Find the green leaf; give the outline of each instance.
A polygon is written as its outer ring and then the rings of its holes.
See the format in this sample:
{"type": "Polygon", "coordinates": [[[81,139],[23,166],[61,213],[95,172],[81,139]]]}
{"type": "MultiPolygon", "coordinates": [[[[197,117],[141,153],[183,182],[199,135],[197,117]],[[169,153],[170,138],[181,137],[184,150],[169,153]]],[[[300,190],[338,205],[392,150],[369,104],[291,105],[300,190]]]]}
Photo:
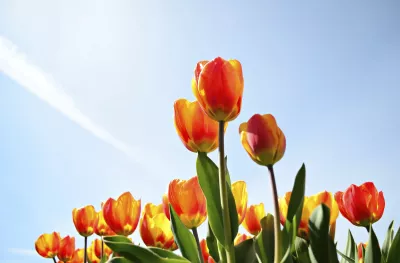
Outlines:
{"type": "Polygon", "coordinates": [[[107,263],[133,263],[133,261],[131,261],[122,257],[113,257],[115,258],[111,258],[107,263]]]}
{"type": "Polygon", "coordinates": [[[220,260],[219,258],[218,247],[218,242],[215,237],[209,224],[208,222],[208,230],[206,239],[207,247],[208,247],[210,256],[217,262],[221,261],[220,260]]]}
{"type": "Polygon", "coordinates": [[[282,244],[283,258],[282,256],[281,263],[292,263],[293,261],[292,255],[292,251],[294,248],[294,244],[293,240],[295,240],[296,234],[297,233],[293,230],[296,229],[296,221],[298,220],[293,220],[293,224],[288,221],[286,221],[285,226],[281,232],[282,244]]]}
{"type": "Polygon", "coordinates": [[[387,261],[388,255],[393,239],[394,232],[393,227],[394,221],[392,221],[389,226],[387,232],[385,239],[383,243],[382,250],[382,256],[384,260],[385,263],[387,261]]]}
{"type": "Polygon", "coordinates": [[[295,246],[294,244],[295,250],[295,254],[299,263],[309,263],[311,262],[308,251],[308,243],[305,239],[298,237],[295,240],[295,246]]]}
{"type": "Polygon", "coordinates": [[[175,259],[186,260],[186,259],[181,256],[178,255],[169,250],[167,250],[155,247],[148,247],[148,249],[158,255],[163,258],[175,259]]]}
{"type": "Polygon", "coordinates": [[[177,244],[183,256],[191,262],[194,263],[194,262],[201,263],[198,255],[197,245],[194,237],[192,234],[181,221],[179,217],[176,213],[170,204],[171,225],[174,236],[175,241],[177,244]]]}
{"type": "Polygon", "coordinates": [[[291,222],[293,222],[293,218],[300,213],[300,216],[297,217],[298,222],[297,223],[298,226],[301,218],[301,214],[303,207],[305,191],[305,188],[306,170],[304,163],[299,170],[296,176],[294,185],[292,191],[290,201],[288,207],[287,217],[286,219],[291,222]]]}
{"type": "Polygon", "coordinates": [[[198,153],[198,159],[197,157],[196,167],[199,183],[206,198],[207,202],[208,220],[211,228],[217,240],[224,246],[229,243],[232,243],[237,234],[239,225],[238,224],[238,217],[236,207],[231,188],[227,181],[228,204],[231,222],[231,232],[232,240],[225,240],[220,194],[219,176],[219,172],[218,168],[212,160],[204,153],[198,153]]]}
{"type": "Polygon", "coordinates": [[[227,156],[225,156],[226,173],[226,180],[228,183],[229,187],[231,187],[231,181],[230,174],[228,168],[227,156]]]}
{"type": "Polygon", "coordinates": [[[388,254],[387,261],[386,263],[396,263],[400,257],[400,228],[399,228],[393,240],[388,254]]]}
{"type": "Polygon", "coordinates": [[[255,238],[255,250],[258,257],[261,263],[272,263],[274,259],[274,216],[271,214],[266,214],[268,215],[263,218],[260,220],[262,230],[261,231],[255,238]]]}
{"type": "MultiPolygon", "coordinates": [[[[379,242],[373,229],[371,224],[369,232],[369,238],[368,243],[366,248],[365,253],[364,263],[380,263],[381,261],[381,252],[379,244],[379,242]]],[[[398,260],[398,258],[395,259],[398,260]]]]}
{"type": "Polygon", "coordinates": [[[347,256],[338,250],[337,249],[337,253],[342,257],[342,261],[340,262],[347,263],[355,263],[355,260],[352,258],[348,256],[347,256]]]}
{"type": "Polygon", "coordinates": [[[311,262],[320,262],[318,263],[324,262],[329,263],[329,246],[328,242],[329,236],[329,228],[330,212],[329,208],[325,205],[321,204],[314,210],[309,220],[309,230],[310,246],[309,248],[310,252],[311,262]]]}
{"type": "Polygon", "coordinates": [[[354,258],[355,249],[356,245],[354,239],[350,230],[348,232],[348,236],[346,248],[343,254],[338,251],[342,258],[340,262],[343,263],[350,262],[354,262],[353,256],[354,258]],[[350,260],[347,258],[349,258],[353,261],[348,261],[350,260]],[[342,256],[345,255],[346,257],[342,256]]]}
{"type": "Polygon", "coordinates": [[[339,263],[337,251],[336,246],[333,240],[329,237],[328,240],[328,251],[329,263],[339,263]]]}
{"type": "Polygon", "coordinates": [[[357,245],[358,244],[354,243],[354,262],[357,263],[359,262],[358,251],[357,245]]]}
{"type": "Polygon", "coordinates": [[[250,263],[255,261],[256,259],[256,257],[254,245],[254,240],[252,239],[248,239],[235,246],[235,256],[236,262],[248,262],[250,263]]]}

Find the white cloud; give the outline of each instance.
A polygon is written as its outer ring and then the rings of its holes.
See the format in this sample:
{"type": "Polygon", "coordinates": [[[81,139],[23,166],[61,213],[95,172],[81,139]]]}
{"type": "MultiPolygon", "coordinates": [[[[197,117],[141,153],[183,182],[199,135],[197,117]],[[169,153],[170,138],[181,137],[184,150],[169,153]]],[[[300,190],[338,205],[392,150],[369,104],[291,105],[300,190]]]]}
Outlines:
{"type": "Polygon", "coordinates": [[[46,73],[37,66],[30,63],[24,54],[18,50],[17,46],[7,39],[1,36],[0,37],[0,72],[2,72],[18,83],[23,87],[62,113],[70,119],[100,139],[126,154],[133,159],[138,160],[138,155],[134,153],[130,147],[116,138],[107,131],[95,123],[78,109],[72,98],[65,93],[60,86],[53,79],[50,75],[46,73]]]}
{"type": "Polygon", "coordinates": [[[37,255],[37,253],[34,249],[30,249],[14,248],[10,248],[9,247],[8,252],[13,254],[24,255],[28,256],[37,255]]]}

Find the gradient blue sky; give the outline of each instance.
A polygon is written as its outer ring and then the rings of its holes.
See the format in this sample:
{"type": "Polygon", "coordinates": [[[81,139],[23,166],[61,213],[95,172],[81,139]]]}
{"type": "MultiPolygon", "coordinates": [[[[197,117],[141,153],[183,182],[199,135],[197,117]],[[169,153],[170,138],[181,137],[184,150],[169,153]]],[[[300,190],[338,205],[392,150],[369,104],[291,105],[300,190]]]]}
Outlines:
{"type": "MultiPolygon", "coordinates": [[[[287,138],[287,150],[285,156],[276,166],[279,195],[291,189],[294,176],[304,161],[307,168],[307,195],[324,190],[336,191],[371,180],[384,192],[387,201],[384,217],[374,226],[381,239],[391,219],[395,219],[398,228],[400,220],[397,210],[400,200],[398,187],[400,180],[398,175],[400,120],[399,93],[400,73],[400,4],[395,1],[311,1],[299,3],[254,2],[246,5],[238,1],[225,2],[147,1],[63,1],[41,0],[36,1],[4,0],[0,3],[0,33],[4,45],[0,52],[0,164],[1,184],[0,198],[3,202],[0,219],[3,237],[0,241],[0,262],[44,262],[33,250],[35,239],[44,232],[60,231],[62,235],[71,234],[76,235],[71,217],[72,208],[94,203],[99,210],[100,202],[129,190],[144,203],[160,202],[170,180],[177,178],[188,178],[195,175],[195,155],[183,147],[173,127],[173,102],[180,97],[193,99],[190,83],[196,61],[218,57],[239,59],[242,63],[245,81],[242,113],[228,128],[226,136],[230,170],[234,180],[244,179],[248,183],[249,204],[264,202],[267,212],[273,212],[267,171],[250,160],[239,142],[238,125],[256,113],[273,113],[287,138]],[[16,45],[31,69],[41,69],[31,77],[16,64],[11,69],[5,53],[16,45]],[[101,131],[112,134],[99,139],[92,133],[101,131]],[[96,127],[82,128],[88,120],[96,127]],[[62,114],[59,108],[68,109],[69,115],[62,114]],[[43,82],[50,90],[42,89],[43,82]],[[80,124],[70,119],[81,119],[80,124]]],[[[338,247],[343,248],[348,228],[352,229],[357,242],[366,241],[366,231],[352,226],[341,216],[337,228],[338,247]]]]}

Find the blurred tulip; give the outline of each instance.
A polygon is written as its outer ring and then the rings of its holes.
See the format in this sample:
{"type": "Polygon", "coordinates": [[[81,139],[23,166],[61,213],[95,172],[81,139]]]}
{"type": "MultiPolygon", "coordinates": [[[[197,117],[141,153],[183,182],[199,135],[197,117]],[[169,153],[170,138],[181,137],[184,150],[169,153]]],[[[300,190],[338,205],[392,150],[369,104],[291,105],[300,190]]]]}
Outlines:
{"type": "Polygon", "coordinates": [[[364,263],[363,254],[363,247],[365,251],[367,244],[368,243],[359,243],[357,247],[358,253],[358,259],[359,259],[358,263],[364,263]]]}
{"type": "Polygon", "coordinates": [[[204,195],[200,187],[197,176],[195,176],[188,180],[182,180],[176,179],[170,182],[168,192],[168,196],[170,203],[174,210],[180,218],[182,222],[187,228],[191,229],[199,227],[206,219],[207,215],[206,204],[206,200],[204,195]]]}
{"type": "Polygon", "coordinates": [[[248,195],[246,183],[243,181],[237,181],[232,184],[232,191],[236,205],[237,213],[238,211],[238,217],[239,223],[240,225],[243,221],[245,217],[247,209],[248,195]]]}
{"type": "Polygon", "coordinates": [[[127,236],[133,233],[137,227],[139,220],[140,216],[141,204],[141,200],[135,200],[130,192],[125,192],[116,200],[109,198],[106,202],[103,207],[103,212],[104,218],[109,227],[117,234],[127,236]]]}
{"type": "Polygon", "coordinates": [[[94,225],[97,214],[94,207],[91,205],[89,205],[78,209],[74,208],[72,212],[73,220],[76,229],[78,233],[82,236],[87,237],[92,235],[94,230],[94,225]]]}
{"type": "Polygon", "coordinates": [[[204,239],[200,241],[200,246],[204,262],[211,263],[215,263],[214,259],[210,256],[208,247],[207,246],[206,240],[204,239]]]}
{"type": "Polygon", "coordinates": [[[253,235],[257,235],[261,230],[261,222],[260,224],[261,219],[265,217],[266,216],[263,203],[261,203],[257,205],[251,205],[247,208],[247,212],[246,213],[245,218],[242,224],[245,229],[251,234],[253,235]]]}
{"type": "MultiPolygon", "coordinates": [[[[322,204],[326,205],[330,210],[330,225],[336,222],[339,214],[338,206],[331,192],[324,191],[308,197],[304,196],[304,201],[301,220],[298,229],[298,236],[308,239],[308,230],[309,232],[308,225],[309,219],[313,212],[315,208],[322,204]]],[[[291,196],[291,192],[287,192],[284,197],[280,198],[279,197],[280,216],[280,220],[283,226],[285,224],[288,210],[288,206],[290,201],[291,196]]]]}
{"type": "Polygon", "coordinates": [[[78,249],[74,252],[72,260],[67,263],[80,263],[84,262],[84,249],[78,249]]]}
{"type": "Polygon", "coordinates": [[[244,148],[253,161],[260,165],[268,166],[273,165],[283,157],[286,147],[286,137],[278,126],[274,117],[270,114],[261,115],[259,114],[254,114],[248,121],[241,124],[239,128],[239,132],[241,136],[241,141],[244,148]]]}
{"type": "Polygon", "coordinates": [[[88,247],[87,253],[88,259],[90,263],[100,263],[101,261],[101,259],[97,257],[95,253],[94,245],[92,242],[92,245],[88,247]]]}
{"type": "Polygon", "coordinates": [[[142,239],[144,243],[148,246],[156,247],[169,250],[176,250],[177,248],[171,228],[171,224],[164,212],[162,204],[157,206],[148,202],[145,207],[143,212],[143,216],[140,222],[140,234],[142,239]]]}
{"type": "Polygon", "coordinates": [[[94,232],[99,236],[111,236],[115,235],[115,234],[107,224],[104,218],[103,212],[102,210],[98,212],[96,218],[94,225],[94,232]]]}
{"type": "Polygon", "coordinates": [[[97,239],[93,240],[91,245],[95,254],[97,258],[101,259],[103,253],[103,257],[106,256],[107,258],[111,255],[112,251],[105,243],[103,243],[101,239],[95,238],[97,239]],[[103,244],[103,248],[102,250],[102,246],[103,244]]]}
{"type": "Polygon", "coordinates": [[[234,244],[235,246],[246,240],[250,239],[252,237],[245,234],[240,234],[238,233],[234,240],[234,244]]]}
{"type": "Polygon", "coordinates": [[[166,194],[164,194],[162,198],[162,202],[163,210],[168,219],[169,220],[170,220],[170,216],[169,203],[168,195],[166,194]]]}
{"type": "Polygon", "coordinates": [[[46,233],[41,235],[36,241],[35,244],[35,248],[38,254],[43,257],[46,258],[53,258],[58,254],[60,246],[61,240],[59,233],[55,232],[49,234],[46,233]]]}
{"type": "MultiPolygon", "coordinates": [[[[175,128],[182,142],[187,149],[193,152],[201,152],[208,153],[214,151],[218,146],[218,135],[219,123],[207,116],[201,108],[200,104],[197,101],[191,102],[185,99],[179,99],[174,104],[174,122],[175,128]]],[[[226,131],[227,124],[226,123],[225,129],[226,131]]]]}
{"type": "Polygon", "coordinates": [[[75,239],[74,237],[66,236],[60,242],[60,247],[57,256],[60,261],[67,262],[71,260],[73,258],[75,250],[75,239]]]}
{"type": "Polygon", "coordinates": [[[241,64],[238,60],[225,60],[220,57],[218,57],[210,61],[201,61],[197,63],[195,70],[195,75],[192,81],[192,91],[199,102],[202,108],[207,115],[216,121],[232,121],[238,116],[241,110],[242,98],[244,86],[244,82],[241,64]]]}
{"type": "Polygon", "coordinates": [[[375,186],[372,182],[367,182],[359,186],[353,184],[344,192],[340,192],[340,191],[335,194],[335,198],[338,204],[341,214],[353,224],[357,226],[364,226],[366,227],[375,222],[379,220],[382,216],[384,211],[385,205],[385,201],[384,197],[383,192],[378,192],[375,186]]]}

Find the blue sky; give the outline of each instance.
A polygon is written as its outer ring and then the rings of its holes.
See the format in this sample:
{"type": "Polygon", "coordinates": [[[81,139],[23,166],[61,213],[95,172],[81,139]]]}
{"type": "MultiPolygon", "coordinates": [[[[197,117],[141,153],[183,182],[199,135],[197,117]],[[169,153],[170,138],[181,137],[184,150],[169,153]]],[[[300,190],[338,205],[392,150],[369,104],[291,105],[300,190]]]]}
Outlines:
{"type": "MultiPolygon", "coordinates": [[[[60,231],[62,235],[75,234],[71,213],[73,208],[93,203],[99,210],[100,202],[128,191],[144,202],[160,202],[169,182],[175,178],[187,179],[195,174],[195,155],[183,147],[173,127],[173,102],[180,97],[193,99],[190,83],[196,61],[217,57],[236,58],[242,62],[245,81],[242,113],[228,128],[226,136],[229,165],[233,180],[246,180],[249,191],[249,204],[264,202],[267,212],[273,212],[267,171],[251,161],[240,144],[238,126],[256,113],[273,113],[287,138],[287,150],[285,156],[276,166],[279,195],[291,190],[294,176],[304,161],[307,168],[307,195],[324,190],[335,192],[346,188],[352,183],[359,184],[371,180],[386,194],[385,216],[374,226],[381,239],[393,218],[399,227],[400,217],[396,209],[400,200],[397,187],[400,183],[397,168],[399,158],[400,109],[398,105],[400,76],[400,5],[395,2],[351,1],[286,3],[260,2],[246,5],[238,1],[225,2],[143,1],[34,1],[7,0],[0,2],[0,161],[2,213],[0,220],[3,237],[0,241],[0,262],[44,262],[34,251],[34,240],[43,232],[60,231]],[[19,63],[10,64],[10,51],[18,55],[19,63]]],[[[341,216],[337,228],[339,247],[343,248],[348,228],[352,229],[357,241],[366,241],[366,231],[352,226],[341,216]]]]}

